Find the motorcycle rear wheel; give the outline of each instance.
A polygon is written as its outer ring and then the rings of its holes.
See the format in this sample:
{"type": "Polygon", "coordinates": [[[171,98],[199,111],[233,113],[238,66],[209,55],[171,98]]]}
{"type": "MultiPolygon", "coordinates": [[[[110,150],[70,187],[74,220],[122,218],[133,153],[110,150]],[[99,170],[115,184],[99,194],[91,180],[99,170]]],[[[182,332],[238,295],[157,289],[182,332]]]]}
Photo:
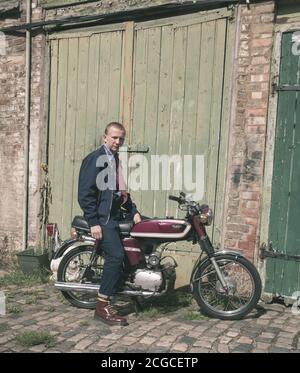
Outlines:
{"type": "MultiPolygon", "coordinates": [[[[71,250],[66,254],[63,257],[60,263],[57,274],[57,280],[60,282],[66,282],[94,284],[96,283],[100,285],[103,268],[104,259],[100,256],[97,257],[96,263],[92,266],[90,271],[85,279],[82,278],[85,270],[90,261],[91,256],[94,250],[93,246],[87,245],[89,246],[81,246],[71,250]]],[[[86,293],[75,291],[61,291],[62,294],[68,302],[77,307],[87,309],[94,309],[96,305],[97,294],[86,293]]]]}
{"type": "Polygon", "coordinates": [[[202,311],[209,316],[216,318],[227,320],[236,320],[242,318],[252,311],[260,299],[262,287],[260,277],[256,269],[253,264],[243,257],[230,254],[225,254],[214,257],[223,275],[228,286],[228,290],[223,288],[219,280],[214,267],[210,260],[206,260],[194,269],[191,280],[193,295],[199,306],[202,311]]]}

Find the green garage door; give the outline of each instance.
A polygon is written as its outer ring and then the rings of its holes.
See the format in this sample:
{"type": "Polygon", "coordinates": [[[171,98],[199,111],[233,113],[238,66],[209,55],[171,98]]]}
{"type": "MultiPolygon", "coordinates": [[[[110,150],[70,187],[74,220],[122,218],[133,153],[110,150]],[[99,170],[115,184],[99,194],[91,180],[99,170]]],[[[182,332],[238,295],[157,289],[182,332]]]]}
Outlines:
{"type": "Polygon", "coordinates": [[[295,45],[294,32],[283,33],[282,42],[280,76],[280,82],[278,88],[278,105],[274,163],[269,232],[269,240],[272,244],[272,250],[267,251],[266,275],[265,292],[284,297],[288,300],[293,294],[300,289],[300,231],[299,227],[300,213],[300,97],[300,60],[297,46],[295,45]]]}
{"type": "MultiPolygon", "coordinates": [[[[79,167],[83,157],[98,146],[100,137],[106,124],[112,120],[122,121],[127,127],[130,149],[129,158],[143,153],[150,161],[151,155],[204,155],[205,176],[203,201],[209,202],[215,209],[216,215],[213,239],[218,243],[221,227],[225,180],[226,147],[228,135],[230,69],[231,66],[233,31],[232,12],[226,9],[217,10],[141,23],[128,22],[123,24],[57,34],[50,37],[51,55],[51,71],[49,137],[49,172],[52,188],[53,202],[50,208],[50,219],[57,222],[61,228],[63,236],[67,236],[72,216],[81,212],[77,203],[77,184],[79,167]]],[[[167,195],[178,191],[133,191],[133,196],[142,214],[161,216],[176,214],[175,205],[168,202],[167,195]]],[[[148,175],[149,185],[151,180],[151,167],[146,170],[144,162],[136,162],[148,175]]],[[[176,180],[171,173],[171,186],[176,180]]],[[[194,161],[194,180],[196,171],[194,161]]]]}

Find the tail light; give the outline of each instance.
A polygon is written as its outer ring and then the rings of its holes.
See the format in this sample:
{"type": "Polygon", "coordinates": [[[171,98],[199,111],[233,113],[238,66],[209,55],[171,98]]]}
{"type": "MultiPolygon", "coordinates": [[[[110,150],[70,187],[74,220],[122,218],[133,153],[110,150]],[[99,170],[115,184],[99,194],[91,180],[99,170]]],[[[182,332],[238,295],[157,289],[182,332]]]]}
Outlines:
{"type": "Polygon", "coordinates": [[[49,237],[53,237],[55,234],[56,228],[56,224],[54,223],[50,223],[46,225],[47,229],[47,232],[49,237]]]}
{"type": "Polygon", "coordinates": [[[74,227],[72,227],[70,233],[72,239],[77,239],[78,237],[76,230],[74,227]]]}

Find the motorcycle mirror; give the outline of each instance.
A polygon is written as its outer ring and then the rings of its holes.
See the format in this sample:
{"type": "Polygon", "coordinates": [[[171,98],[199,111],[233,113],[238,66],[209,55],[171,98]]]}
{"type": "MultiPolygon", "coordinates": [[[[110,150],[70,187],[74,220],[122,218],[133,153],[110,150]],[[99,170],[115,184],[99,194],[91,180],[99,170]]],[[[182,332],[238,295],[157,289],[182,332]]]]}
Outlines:
{"type": "Polygon", "coordinates": [[[186,201],[188,202],[192,202],[193,200],[193,195],[191,194],[187,194],[185,197],[186,201]]]}
{"type": "Polygon", "coordinates": [[[180,192],[180,196],[184,198],[186,197],[186,194],[184,192],[180,192]]]}

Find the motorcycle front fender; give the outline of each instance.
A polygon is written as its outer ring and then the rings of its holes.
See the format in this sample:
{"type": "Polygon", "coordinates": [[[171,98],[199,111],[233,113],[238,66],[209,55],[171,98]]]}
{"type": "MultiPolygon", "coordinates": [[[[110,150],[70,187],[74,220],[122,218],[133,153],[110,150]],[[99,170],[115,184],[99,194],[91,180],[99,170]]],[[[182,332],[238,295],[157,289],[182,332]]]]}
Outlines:
{"type": "MultiPolygon", "coordinates": [[[[215,252],[212,257],[219,257],[217,256],[228,254],[240,257],[244,257],[244,256],[241,252],[230,250],[221,250],[215,252]]],[[[192,285],[194,274],[197,268],[205,263],[211,259],[207,256],[201,260],[201,257],[199,257],[194,266],[192,272],[190,282],[192,285]]]]}

